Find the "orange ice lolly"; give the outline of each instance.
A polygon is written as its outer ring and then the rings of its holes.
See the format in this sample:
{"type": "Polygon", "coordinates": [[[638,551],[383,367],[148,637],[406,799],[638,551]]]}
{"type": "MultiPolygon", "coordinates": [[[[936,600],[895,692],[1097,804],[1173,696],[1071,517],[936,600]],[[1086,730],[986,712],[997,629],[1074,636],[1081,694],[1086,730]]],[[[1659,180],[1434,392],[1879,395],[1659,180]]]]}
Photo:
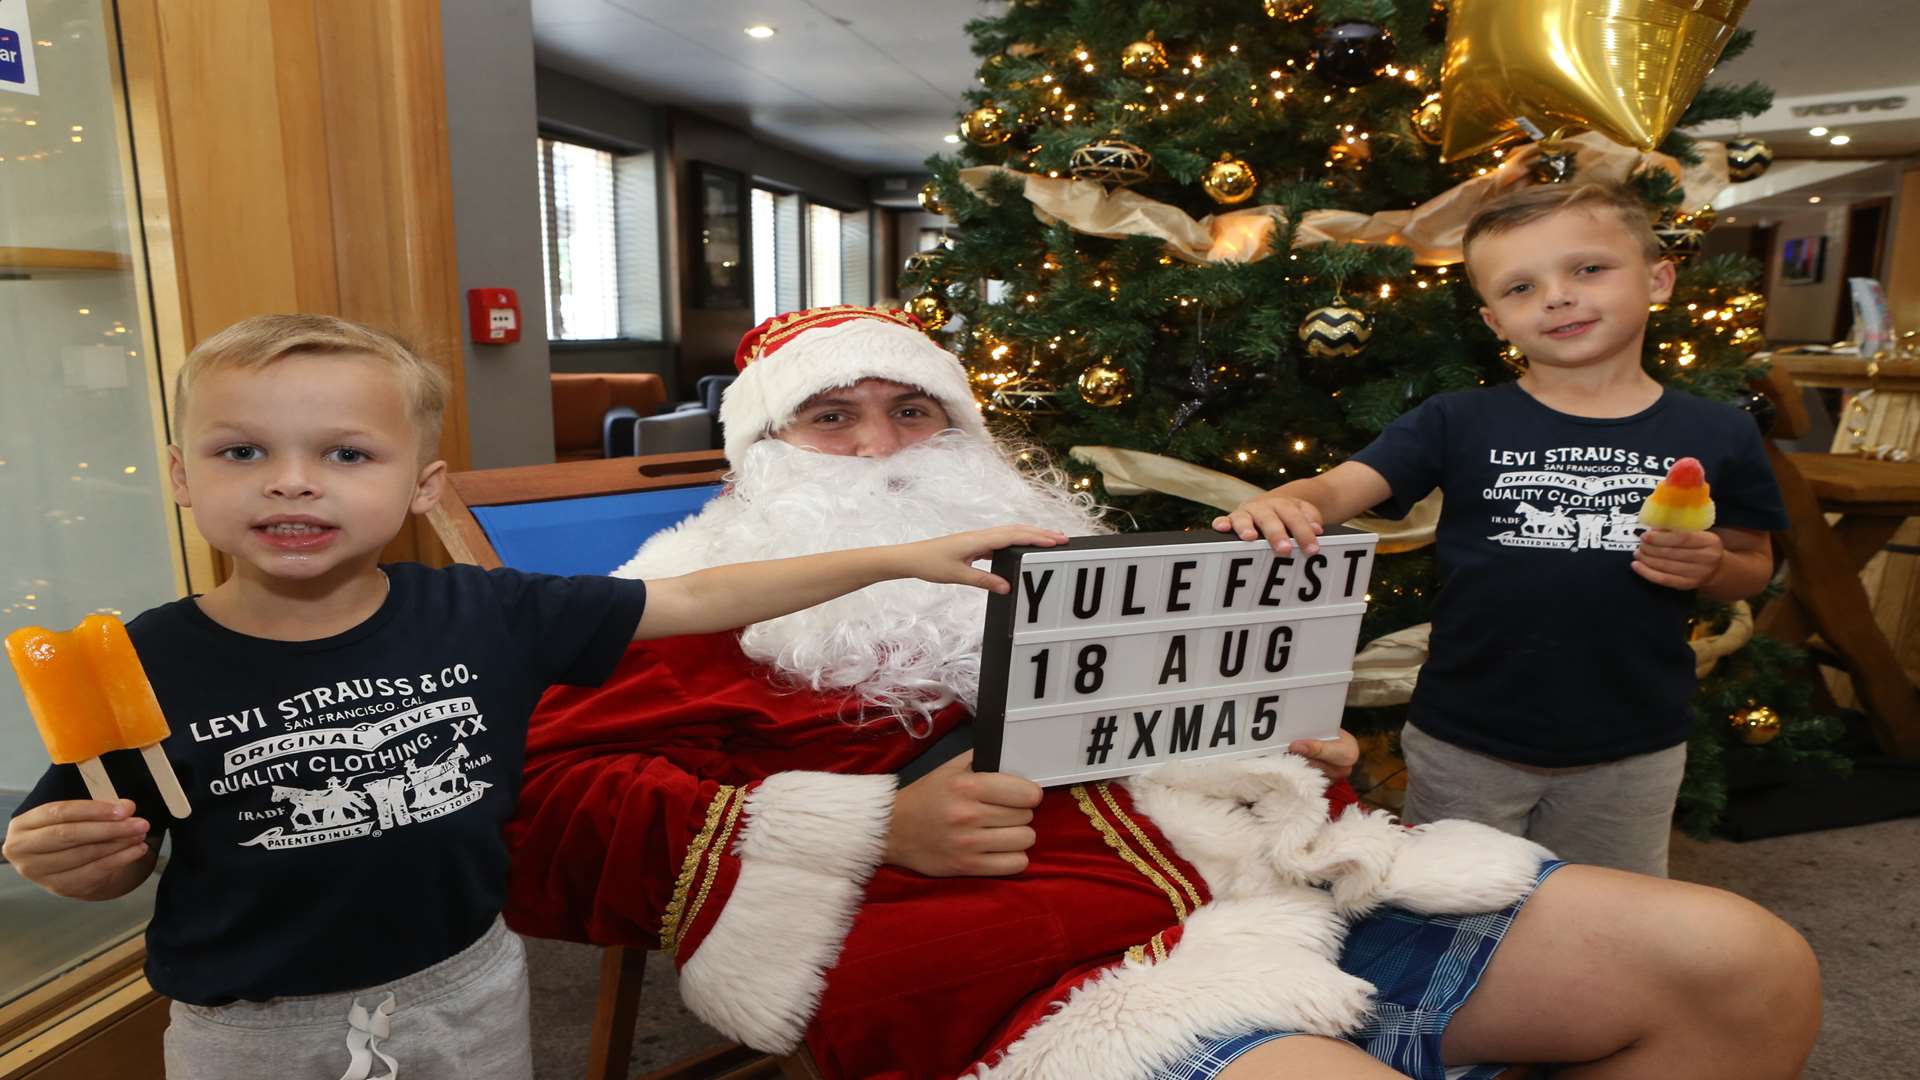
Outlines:
{"type": "Polygon", "coordinates": [[[176,818],[188,817],[191,809],[159,745],[171,732],[123,624],[114,618],[93,614],[72,631],[56,632],[37,627],[22,628],[6,636],[6,651],[23,688],[32,715],[54,763],[78,765],[92,797],[110,801],[117,797],[98,758],[109,750],[139,748],[169,809],[176,818]]]}
{"type": "Polygon", "coordinates": [[[1715,509],[1701,463],[1693,457],[1684,457],[1677,460],[1666,478],[1657,485],[1639,512],[1639,521],[1650,528],[1698,531],[1711,528],[1715,520],[1715,509]]]}

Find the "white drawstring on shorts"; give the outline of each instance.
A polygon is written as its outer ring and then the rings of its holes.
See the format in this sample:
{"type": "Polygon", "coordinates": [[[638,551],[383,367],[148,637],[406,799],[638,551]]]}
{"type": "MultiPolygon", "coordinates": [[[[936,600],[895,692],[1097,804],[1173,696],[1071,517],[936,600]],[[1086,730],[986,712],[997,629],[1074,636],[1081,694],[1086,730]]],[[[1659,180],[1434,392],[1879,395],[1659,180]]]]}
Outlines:
{"type": "Polygon", "coordinates": [[[389,992],[383,1001],[370,1012],[356,1000],[351,1006],[348,1017],[350,1027],[346,1039],[352,1062],[340,1080],[398,1080],[397,1061],[381,1049],[379,1044],[389,1038],[391,1029],[390,1019],[395,1007],[395,995],[389,992]],[[376,1056],[385,1064],[387,1071],[380,1077],[372,1076],[373,1060],[376,1056]]]}

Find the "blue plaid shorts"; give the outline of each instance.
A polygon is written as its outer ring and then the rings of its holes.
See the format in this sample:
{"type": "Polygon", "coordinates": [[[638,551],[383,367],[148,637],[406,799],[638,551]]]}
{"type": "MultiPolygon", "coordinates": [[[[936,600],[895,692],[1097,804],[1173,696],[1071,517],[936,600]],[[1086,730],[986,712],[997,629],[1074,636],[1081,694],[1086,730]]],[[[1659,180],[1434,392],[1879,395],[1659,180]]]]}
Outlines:
{"type": "MultiPolygon", "coordinates": [[[[1507,1066],[1499,1064],[1477,1065],[1450,1073],[1441,1060],[1440,1041],[1453,1015],[1469,998],[1525,899],[1501,911],[1473,916],[1422,916],[1397,908],[1384,908],[1352,925],[1339,960],[1340,969],[1373,983],[1377,990],[1374,1013],[1366,1025],[1346,1039],[1375,1058],[1416,1080],[1489,1080],[1507,1066]]],[[[1155,1073],[1155,1080],[1214,1080],[1232,1062],[1258,1045],[1300,1032],[1268,1030],[1210,1038],[1181,1059],[1155,1073]]],[[[1566,864],[1550,860],[1542,865],[1536,883],[1566,864]]]]}

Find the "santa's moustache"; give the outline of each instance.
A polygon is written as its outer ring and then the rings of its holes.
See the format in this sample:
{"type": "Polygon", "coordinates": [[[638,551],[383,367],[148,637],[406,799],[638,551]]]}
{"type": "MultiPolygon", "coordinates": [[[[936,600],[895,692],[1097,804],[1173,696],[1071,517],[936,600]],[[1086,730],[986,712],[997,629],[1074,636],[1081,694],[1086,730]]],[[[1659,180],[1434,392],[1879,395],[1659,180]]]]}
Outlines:
{"type": "MultiPolygon", "coordinates": [[[[738,467],[730,492],[673,533],[659,537],[618,573],[622,576],[658,576],[718,565],[920,540],[1015,522],[1053,528],[1072,536],[1106,532],[1089,495],[1068,493],[1063,476],[1051,468],[1021,469],[994,443],[952,431],[880,459],[835,456],[768,439],[754,445],[738,467]]],[[[740,636],[745,653],[811,690],[850,690],[850,705],[889,711],[916,733],[926,730],[929,715],[957,699],[971,705],[977,696],[986,593],[970,587],[904,580],[884,582],[801,612],[750,626],[740,636]]]]}

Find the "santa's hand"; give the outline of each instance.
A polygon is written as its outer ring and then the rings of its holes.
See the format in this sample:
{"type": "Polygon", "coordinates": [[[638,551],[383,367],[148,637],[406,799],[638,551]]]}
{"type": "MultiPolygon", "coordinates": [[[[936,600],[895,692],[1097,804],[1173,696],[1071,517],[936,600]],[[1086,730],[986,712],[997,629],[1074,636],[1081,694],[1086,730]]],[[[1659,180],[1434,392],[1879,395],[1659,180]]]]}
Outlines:
{"type": "Polygon", "coordinates": [[[931,582],[969,585],[1004,594],[1012,588],[1003,578],[971,566],[973,562],[989,559],[998,549],[1019,545],[1049,547],[1065,543],[1069,538],[1062,532],[1025,525],[1012,525],[949,535],[931,540],[897,546],[893,550],[903,559],[898,576],[919,578],[931,582]]]}
{"type": "Polygon", "coordinates": [[[1029,862],[1024,852],[1035,844],[1036,834],[1030,824],[1043,790],[1028,779],[1001,773],[978,773],[971,771],[972,751],[965,752],[897,792],[883,861],[930,876],[1001,876],[1021,873],[1029,862]]]}
{"type": "Polygon", "coordinates": [[[1342,728],[1335,739],[1325,740],[1302,739],[1292,742],[1288,748],[1290,752],[1305,758],[1331,780],[1337,781],[1349,777],[1359,759],[1360,749],[1356,737],[1342,728]]]}

